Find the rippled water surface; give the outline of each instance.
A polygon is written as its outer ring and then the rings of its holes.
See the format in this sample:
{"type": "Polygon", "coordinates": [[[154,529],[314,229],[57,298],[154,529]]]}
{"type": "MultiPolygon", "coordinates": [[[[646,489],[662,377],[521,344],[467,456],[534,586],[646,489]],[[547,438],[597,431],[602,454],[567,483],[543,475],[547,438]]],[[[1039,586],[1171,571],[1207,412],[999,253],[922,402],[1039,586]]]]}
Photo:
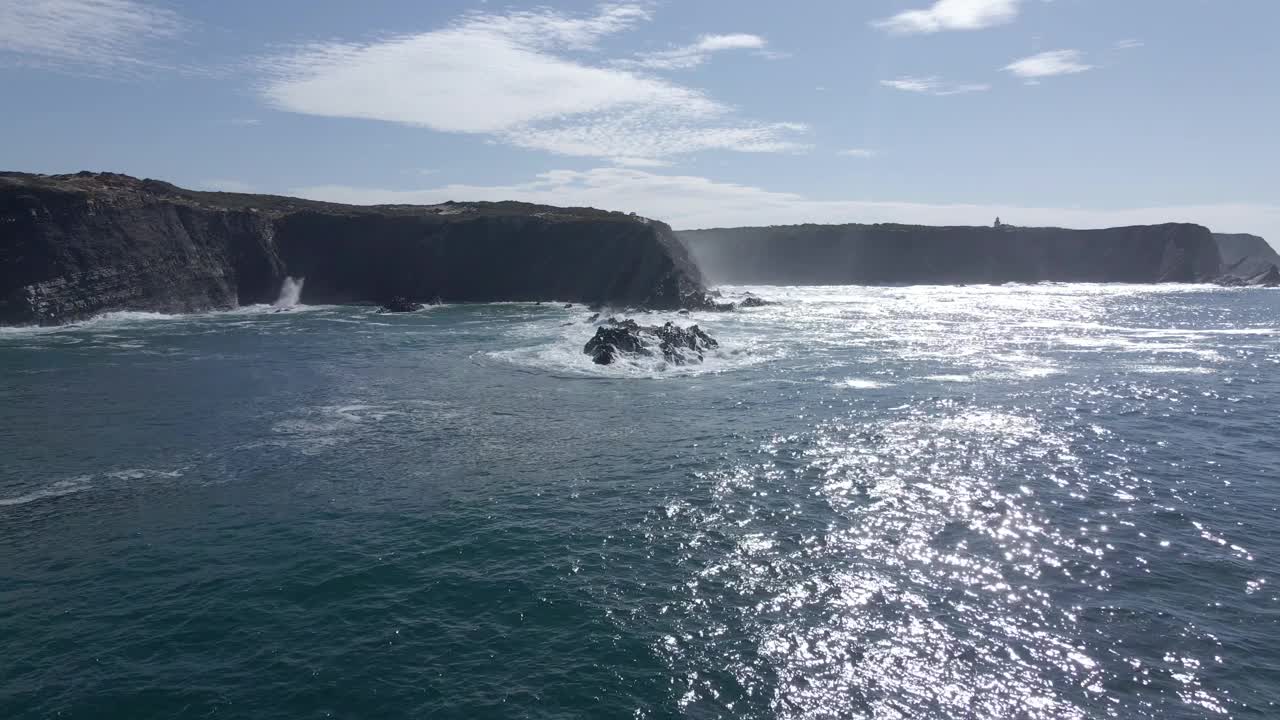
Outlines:
{"type": "Polygon", "coordinates": [[[526,304],[445,306],[396,317],[352,307],[259,308],[189,317],[116,314],[64,329],[0,329],[0,718],[336,717],[505,718],[1265,718],[1280,715],[1280,292],[1202,287],[1052,286],[963,288],[749,288],[781,304],[727,314],[649,317],[699,323],[723,344],[704,366],[667,369],[647,361],[599,369],[580,352],[592,332],[588,309],[526,304]]]}

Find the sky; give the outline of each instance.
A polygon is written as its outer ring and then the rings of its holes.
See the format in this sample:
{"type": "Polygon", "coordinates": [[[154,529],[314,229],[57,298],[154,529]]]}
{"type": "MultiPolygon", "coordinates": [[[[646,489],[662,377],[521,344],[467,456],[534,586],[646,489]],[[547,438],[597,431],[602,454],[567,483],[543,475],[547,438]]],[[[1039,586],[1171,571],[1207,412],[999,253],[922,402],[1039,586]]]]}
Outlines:
{"type": "Polygon", "coordinates": [[[643,0],[501,3],[496,0],[0,0],[0,169],[40,172],[112,171],[167,180],[191,188],[284,194],[363,204],[511,199],[638,212],[684,228],[813,222],[1006,223],[1092,227],[1172,221],[1200,222],[1219,232],[1252,232],[1280,244],[1279,42],[1280,1],[1249,0],[643,0]]]}

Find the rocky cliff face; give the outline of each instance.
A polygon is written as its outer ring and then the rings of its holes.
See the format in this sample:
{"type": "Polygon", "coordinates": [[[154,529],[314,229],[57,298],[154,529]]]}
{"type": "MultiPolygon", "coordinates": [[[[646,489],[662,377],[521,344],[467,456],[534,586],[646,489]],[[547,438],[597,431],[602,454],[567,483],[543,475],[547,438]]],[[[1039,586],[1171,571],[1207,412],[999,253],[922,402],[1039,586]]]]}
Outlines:
{"type": "Polygon", "coordinates": [[[1222,272],[1227,275],[1249,277],[1268,272],[1274,266],[1280,266],[1280,256],[1263,237],[1249,234],[1214,234],[1222,259],[1222,272]]]}
{"type": "Polygon", "coordinates": [[[1221,261],[1212,234],[1201,226],[1184,223],[1094,230],[1035,228],[930,227],[895,225],[811,225],[703,230],[679,232],[709,280],[719,283],[770,284],[944,284],[1060,281],[1067,282],[1197,282],[1217,277],[1221,261]]]}
{"type": "Polygon", "coordinates": [[[393,297],[453,301],[550,300],[669,308],[701,306],[707,302],[701,276],[687,251],[666,225],[645,219],[586,208],[566,209],[517,203],[483,203],[418,206],[356,207],[269,196],[194,192],[161,182],[112,174],[38,175],[0,172],[0,324],[65,322],[109,310],[194,311],[273,301],[286,276],[305,276],[303,303],[383,301],[393,297]]]}

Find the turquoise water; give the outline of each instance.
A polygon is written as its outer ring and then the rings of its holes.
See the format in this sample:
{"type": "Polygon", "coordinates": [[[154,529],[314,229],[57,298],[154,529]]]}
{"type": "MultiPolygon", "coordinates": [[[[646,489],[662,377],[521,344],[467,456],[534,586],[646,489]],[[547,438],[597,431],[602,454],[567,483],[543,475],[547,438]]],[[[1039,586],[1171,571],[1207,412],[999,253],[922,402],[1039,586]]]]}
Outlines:
{"type": "Polygon", "coordinates": [[[722,342],[706,366],[666,370],[653,362],[596,368],[580,351],[592,332],[587,309],[521,304],[438,307],[394,317],[355,307],[258,308],[186,317],[115,314],[63,329],[0,329],[0,718],[578,718],[1267,718],[1280,713],[1279,501],[1280,292],[1201,287],[1048,286],[948,288],[749,288],[781,304],[729,314],[648,317],[699,323],[722,342]]]}

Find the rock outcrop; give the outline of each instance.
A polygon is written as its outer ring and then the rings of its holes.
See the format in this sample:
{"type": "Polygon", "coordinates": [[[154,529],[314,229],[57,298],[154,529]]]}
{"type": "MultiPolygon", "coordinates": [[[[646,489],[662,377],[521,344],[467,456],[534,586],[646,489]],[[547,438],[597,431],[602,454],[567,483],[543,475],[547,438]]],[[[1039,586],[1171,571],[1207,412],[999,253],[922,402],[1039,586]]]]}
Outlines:
{"type": "Polygon", "coordinates": [[[419,311],[425,308],[423,304],[415,302],[401,296],[397,296],[383,303],[378,310],[379,313],[410,313],[419,311]]]}
{"type": "Polygon", "coordinates": [[[1218,276],[1221,263],[1217,244],[1208,229],[1187,223],[1091,230],[1010,227],[933,227],[885,224],[877,225],[809,225],[699,230],[679,232],[710,282],[758,284],[955,284],[1058,281],[1148,283],[1206,281],[1218,276]]]}
{"type": "Polygon", "coordinates": [[[630,319],[620,321],[610,317],[584,346],[584,353],[590,356],[595,363],[603,365],[612,364],[625,355],[649,357],[661,356],[665,361],[677,365],[682,365],[703,361],[707,351],[718,347],[718,342],[695,325],[684,328],[669,321],[661,326],[642,326],[630,319]]]}
{"type": "Polygon", "coordinates": [[[1225,282],[1226,278],[1237,278],[1248,284],[1250,279],[1265,276],[1273,267],[1280,266],[1280,256],[1265,239],[1257,235],[1243,234],[1213,234],[1218,245],[1222,261],[1221,273],[1225,282]]]}
{"type": "Polygon", "coordinates": [[[1243,276],[1232,274],[1226,274],[1213,281],[1218,285],[1226,287],[1280,287],[1280,266],[1271,264],[1266,269],[1251,275],[1243,276]]]}
{"type": "Polygon", "coordinates": [[[189,191],[167,183],[107,173],[50,176],[0,172],[0,324],[57,324],[112,310],[187,312],[274,301],[286,276],[307,277],[301,303],[385,302],[397,296],[410,302],[555,301],[667,309],[710,306],[701,276],[684,246],[665,224],[629,215],[586,208],[560,208],[510,202],[358,207],[271,196],[189,191]]]}

